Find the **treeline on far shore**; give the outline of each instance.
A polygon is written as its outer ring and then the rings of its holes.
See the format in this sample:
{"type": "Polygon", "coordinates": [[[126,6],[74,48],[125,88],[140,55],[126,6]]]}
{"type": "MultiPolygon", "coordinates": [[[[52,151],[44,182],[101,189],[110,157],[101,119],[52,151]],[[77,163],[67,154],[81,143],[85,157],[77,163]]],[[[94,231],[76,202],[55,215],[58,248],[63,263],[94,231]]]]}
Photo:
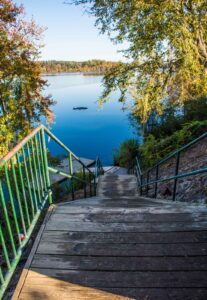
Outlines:
{"type": "Polygon", "coordinates": [[[43,74],[65,73],[70,72],[79,72],[95,74],[104,74],[108,71],[114,66],[118,64],[117,62],[108,61],[100,60],[91,60],[79,62],[73,61],[61,61],[51,60],[49,61],[41,61],[42,71],[43,74]]]}

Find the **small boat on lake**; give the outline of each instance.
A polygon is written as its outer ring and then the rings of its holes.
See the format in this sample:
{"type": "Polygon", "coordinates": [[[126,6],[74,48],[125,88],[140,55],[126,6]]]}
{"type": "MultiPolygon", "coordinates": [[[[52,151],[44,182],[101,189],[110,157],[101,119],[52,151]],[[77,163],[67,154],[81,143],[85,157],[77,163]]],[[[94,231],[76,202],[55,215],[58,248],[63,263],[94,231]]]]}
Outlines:
{"type": "Polygon", "coordinates": [[[73,110],[87,110],[89,108],[87,107],[73,107],[73,110]]]}

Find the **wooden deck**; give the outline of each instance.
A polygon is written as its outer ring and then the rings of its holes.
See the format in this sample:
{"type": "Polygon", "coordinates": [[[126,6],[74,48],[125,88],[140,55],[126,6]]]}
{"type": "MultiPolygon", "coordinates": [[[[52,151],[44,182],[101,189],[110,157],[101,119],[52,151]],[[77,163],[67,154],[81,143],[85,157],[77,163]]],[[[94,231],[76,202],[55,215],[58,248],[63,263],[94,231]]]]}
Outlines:
{"type": "MultiPolygon", "coordinates": [[[[42,226],[13,297],[13,299],[87,299],[107,299],[111,300],[115,299],[172,300],[202,300],[207,299],[207,212],[206,208],[193,205],[141,198],[133,196],[129,197],[118,193],[119,188],[113,190],[111,197],[107,185],[117,178],[105,176],[98,194],[102,196],[80,200],[51,207],[46,219],[42,226]]],[[[131,188],[132,182],[125,180],[121,179],[125,184],[125,189],[127,192],[127,181],[131,188]]]]}

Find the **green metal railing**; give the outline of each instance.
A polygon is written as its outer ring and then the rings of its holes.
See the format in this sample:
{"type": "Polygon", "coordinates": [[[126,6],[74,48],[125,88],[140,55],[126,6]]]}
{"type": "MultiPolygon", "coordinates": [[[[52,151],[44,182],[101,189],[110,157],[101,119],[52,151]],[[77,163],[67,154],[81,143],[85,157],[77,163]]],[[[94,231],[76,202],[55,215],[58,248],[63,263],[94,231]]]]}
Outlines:
{"type": "Polygon", "coordinates": [[[103,171],[100,160],[96,159],[95,171],[93,172],[68,148],[43,125],[40,125],[0,161],[0,299],[1,299],[9,283],[26,245],[31,235],[41,213],[46,204],[52,204],[53,198],[52,186],[49,173],[52,172],[61,175],[70,181],[72,199],[75,199],[75,187],[84,189],[84,197],[92,196],[96,194],[97,178],[103,171]],[[61,171],[51,166],[48,157],[48,151],[46,143],[46,135],[66,151],[69,162],[69,168],[68,172],[61,171]],[[73,167],[74,161],[77,161],[80,166],[78,172],[74,172],[73,167]]]}
{"type": "Polygon", "coordinates": [[[137,179],[138,186],[140,191],[140,195],[144,195],[148,196],[150,187],[154,187],[154,193],[150,197],[157,198],[159,184],[166,182],[173,181],[173,185],[172,200],[174,201],[176,200],[177,184],[179,179],[200,174],[207,172],[207,161],[206,163],[206,167],[199,168],[188,172],[184,172],[180,171],[181,155],[185,151],[198,143],[206,138],[207,138],[207,133],[204,133],[199,137],[172,153],[157,163],[156,165],[144,172],[142,172],[138,158],[136,158],[134,169],[134,174],[136,175],[137,179]],[[161,166],[168,162],[174,160],[175,161],[174,166],[174,174],[171,176],[164,176],[164,178],[161,178],[160,171],[161,166]]]}

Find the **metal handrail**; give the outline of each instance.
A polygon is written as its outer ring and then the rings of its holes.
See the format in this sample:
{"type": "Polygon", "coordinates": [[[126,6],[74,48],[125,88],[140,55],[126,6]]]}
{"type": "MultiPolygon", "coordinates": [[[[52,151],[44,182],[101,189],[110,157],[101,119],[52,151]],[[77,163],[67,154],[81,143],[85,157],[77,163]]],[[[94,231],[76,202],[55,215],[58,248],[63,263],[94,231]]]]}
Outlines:
{"type": "Polygon", "coordinates": [[[206,137],[207,137],[207,132],[203,134],[197,138],[193,140],[187,144],[182,147],[171,153],[167,156],[161,160],[156,164],[152,167],[148,169],[143,173],[141,174],[143,175],[150,171],[154,169],[158,166],[162,164],[174,156],[175,156],[179,153],[184,151],[185,150],[198,142],[206,137]]]}
{"type": "Polygon", "coordinates": [[[42,125],[44,128],[44,130],[48,135],[49,136],[64,149],[69,153],[71,154],[74,159],[75,157],[75,161],[76,160],[90,173],[92,173],[90,169],[81,161],[79,157],[78,157],[66,146],[49,130],[43,125],[42,125]]]}
{"type": "Polygon", "coordinates": [[[50,172],[56,173],[70,180],[72,199],[75,199],[74,181],[80,182],[83,189],[85,198],[88,196],[87,185],[90,189],[90,196],[96,195],[97,177],[100,175],[102,166],[99,158],[97,158],[97,171],[93,172],[66,146],[49,130],[42,124],[36,128],[6,155],[0,162],[0,250],[2,253],[2,259],[0,263],[0,299],[1,299],[9,283],[17,265],[22,255],[24,249],[30,237],[42,211],[46,204],[52,204],[53,200],[53,186],[50,181],[50,172]],[[69,172],[61,171],[51,167],[48,162],[48,153],[46,143],[46,134],[67,152],[69,163],[69,172]],[[74,173],[73,166],[73,159],[79,162],[81,167],[80,171],[74,173]],[[78,173],[81,173],[81,177],[78,177],[78,173]]]}
{"type": "Polygon", "coordinates": [[[99,177],[99,176],[104,174],[104,169],[103,168],[100,160],[98,156],[96,159],[95,166],[95,176],[98,177],[99,177]]]}
{"type": "Polygon", "coordinates": [[[19,143],[4,157],[1,159],[0,160],[0,166],[2,165],[14,156],[30,139],[36,135],[36,133],[42,129],[45,129],[45,126],[42,124],[38,126],[38,127],[31,131],[31,133],[29,134],[19,143]]]}
{"type": "Polygon", "coordinates": [[[201,174],[207,172],[207,167],[199,169],[189,172],[179,174],[180,154],[189,148],[205,138],[207,138],[207,132],[206,132],[194,140],[193,140],[187,144],[168,155],[157,163],[152,167],[143,172],[141,170],[139,161],[137,157],[136,158],[134,169],[134,172],[137,178],[138,186],[140,190],[140,193],[142,196],[143,192],[143,188],[146,187],[146,192],[148,197],[148,193],[149,187],[150,185],[154,185],[155,188],[153,197],[155,198],[157,197],[158,183],[166,182],[167,181],[174,180],[173,193],[172,198],[174,202],[176,200],[177,180],[180,178],[197,175],[197,174],[201,174]],[[174,157],[176,157],[175,171],[175,175],[173,176],[169,176],[165,178],[159,179],[159,167],[174,157]],[[150,179],[150,173],[155,170],[155,179],[151,180],[150,179]],[[144,177],[147,176],[146,181],[146,183],[144,183],[144,177]]]}

